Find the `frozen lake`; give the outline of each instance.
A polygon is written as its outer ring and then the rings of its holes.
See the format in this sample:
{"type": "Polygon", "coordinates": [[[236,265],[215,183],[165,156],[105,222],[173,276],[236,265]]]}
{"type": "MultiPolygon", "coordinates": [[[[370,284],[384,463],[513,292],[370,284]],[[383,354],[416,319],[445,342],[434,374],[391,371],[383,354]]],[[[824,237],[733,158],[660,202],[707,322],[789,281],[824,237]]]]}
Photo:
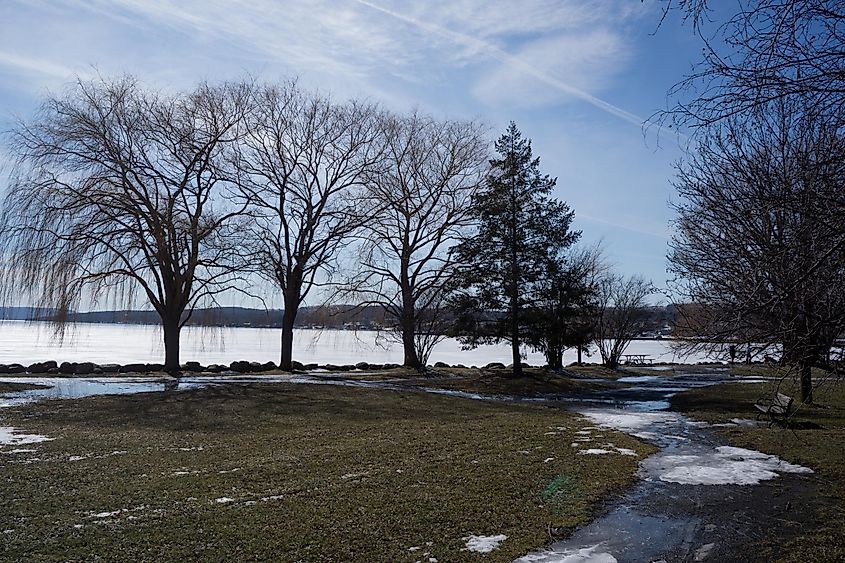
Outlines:
{"type": "MultiPolygon", "coordinates": [[[[80,323],[69,325],[63,341],[56,340],[50,324],[19,321],[1,321],[0,326],[0,363],[30,363],[50,360],[74,362],[89,361],[96,363],[158,363],[164,359],[160,328],[147,325],[94,324],[80,323]]],[[[205,365],[215,363],[227,364],[236,360],[278,362],[280,351],[280,329],[220,327],[208,328],[188,327],[182,330],[181,361],[197,361],[205,365]]],[[[304,363],[352,364],[363,361],[371,363],[402,363],[401,345],[373,331],[354,331],[297,329],[295,333],[293,358],[304,363]]],[[[440,361],[452,364],[481,365],[493,362],[511,363],[510,350],[507,345],[482,346],[473,350],[462,350],[460,343],[453,339],[446,339],[435,348],[429,363],[440,361]]],[[[648,355],[657,361],[693,363],[707,359],[697,356],[686,358],[676,356],[666,340],[636,340],[625,353],[648,355]]],[[[527,361],[534,366],[545,364],[542,354],[528,351],[527,361]]],[[[564,363],[574,362],[577,357],[575,351],[566,351],[564,363]]],[[[599,356],[595,354],[584,361],[599,362],[599,356]]]]}

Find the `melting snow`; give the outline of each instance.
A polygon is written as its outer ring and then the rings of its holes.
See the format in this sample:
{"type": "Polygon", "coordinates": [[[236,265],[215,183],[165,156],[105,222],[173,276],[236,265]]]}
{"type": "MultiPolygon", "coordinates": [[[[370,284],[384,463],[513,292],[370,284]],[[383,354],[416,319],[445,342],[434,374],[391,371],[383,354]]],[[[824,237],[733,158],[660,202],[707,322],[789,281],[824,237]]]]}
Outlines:
{"type": "Polygon", "coordinates": [[[608,450],[595,448],[590,448],[592,449],[580,450],[577,455],[596,455],[608,454],[612,453],[608,450]]]}
{"type": "Polygon", "coordinates": [[[488,553],[497,548],[501,542],[505,541],[508,536],[501,534],[497,535],[491,536],[480,536],[472,535],[462,538],[466,543],[466,550],[481,553],[488,553]]]}
{"type": "Polygon", "coordinates": [[[751,450],[726,446],[722,446],[709,453],[697,455],[677,455],[657,456],[644,462],[645,466],[659,476],[662,481],[684,484],[719,485],[729,484],[744,485],[755,485],[764,480],[776,478],[779,473],[813,473],[812,469],[786,462],[774,456],[751,450]]]}
{"type": "Polygon", "coordinates": [[[559,563],[617,563],[617,559],[609,553],[597,551],[603,544],[599,544],[594,546],[567,550],[560,552],[546,552],[526,555],[516,560],[515,563],[531,563],[536,562],[559,563]]]}
{"type": "Polygon", "coordinates": [[[221,497],[214,500],[216,501],[214,502],[222,504],[227,503],[234,502],[234,499],[229,497],[221,497]]]}
{"type": "Polygon", "coordinates": [[[17,433],[13,427],[0,427],[0,446],[5,445],[14,445],[38,443],[51,440],[53,439],[42,435],[32,434],[25,434],[17,433]]]}

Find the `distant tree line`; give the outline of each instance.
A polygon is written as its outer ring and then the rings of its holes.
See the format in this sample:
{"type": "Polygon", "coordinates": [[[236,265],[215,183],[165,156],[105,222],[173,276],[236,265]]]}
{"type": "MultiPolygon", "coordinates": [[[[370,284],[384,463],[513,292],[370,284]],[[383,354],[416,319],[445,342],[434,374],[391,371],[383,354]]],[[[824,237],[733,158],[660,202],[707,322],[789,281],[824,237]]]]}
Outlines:
{"type": "Polygon", "coordinates": [[[530,146],[513,123],[496,143],[496,156],[491,158],[484,130],[477,122],[439,119],[417,113],[397,114],[360,100],[338,101],[290,82],[269,85],[248,81],[200,85],[188,92],[165,93],[148,89],[129,76],[114,80],[78,81],[63,94],[46,98],[34,118],[20,122],[7,139],[16,158],[0,216],[0,285],[4,302],[22,301],[52,310],[61,326],[81,303],[117,302],[127,307],[147,303],[156,312],[163,330],[166,370],[178,374],[180,332],[196,312],[215,305],[222,294],[257,296],[260,279],[276,288],[283,301],[280,368],[291,370],[295,320],[305,299],[318,293],[380,310],[403,346],[405,366],[423,369],[435,344],[450,333],[469,346],[502,340],[512,343],[514,374],[521,374],[524,345],[545,353],[550,367],[561,368],[564,349],[612,339],[618,343],[600,353],[613,367],[638,326],[623,315],[602,317],[606,309],[642,311],[650,285],[609,275],[598,250],[574,247],[581,233],[570,229],[574,211],[551,195],[555,180],[541,173],[530,146]],[[628,294],[631,282],[640,289],[628,294]]]}

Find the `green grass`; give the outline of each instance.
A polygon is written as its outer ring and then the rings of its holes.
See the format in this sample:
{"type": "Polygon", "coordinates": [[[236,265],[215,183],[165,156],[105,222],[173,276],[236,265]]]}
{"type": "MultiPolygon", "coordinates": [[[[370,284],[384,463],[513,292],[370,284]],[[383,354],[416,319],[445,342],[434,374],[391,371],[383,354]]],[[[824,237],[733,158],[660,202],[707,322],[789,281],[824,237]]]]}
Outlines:
{"type": "MultiPolygon", "coordinates": [[[[823,561],[845,561],[845,462],[845,383],[824,383],[815,393],[816,406],[799,405],[790,422],[792,428],[786,429],[777,427],[725,428],[720,430],[732,444],[765,452],[814,469],[820,484],[818,498],[814,499],[816,518],[814,523],[804,528],[799,535],[787,538],[769,537],[760,546],[761,556],[765,559],[792,562],[823,561]]],[[[688,414],[694,418],[714,423],[725,422],[733,418],[755,418],[758,411],[752,405],[759,396],[777,389],[783,393],[797,398],[799,394],[794,381],[790,379],[766,384],[728,384],[697,389],[680,394],[672,399],[673,407],[688,414]]]]}
{"type": "MultiPolygon", "coordinates": [[[[55,438],[34,446],[38,452],[0,456],[0,532],[0,558],[11,561],[132,560],[415,561],[435,557],[440,561],[506,561],[550,541],[548,529],[566,530],[589,520],[600,501],[632,484],[638,458],[623,456],[578,456],[570,445],[578,429],[590,424],[570,413],[545,407],[484,402],[410,392],[393,392],[319,385],[268,385],[230,386],[183,392],[50,401],[2,411],[2,423],[55,438]],[[464,551],[463,536],[507,534],[499,549],[485,555],[464,551]],[[99,519],[95,514],[119,512],[99,519]]],[[[605,439],[645,455],[655,449],[628,436],[608,431],[605,439]]]]}

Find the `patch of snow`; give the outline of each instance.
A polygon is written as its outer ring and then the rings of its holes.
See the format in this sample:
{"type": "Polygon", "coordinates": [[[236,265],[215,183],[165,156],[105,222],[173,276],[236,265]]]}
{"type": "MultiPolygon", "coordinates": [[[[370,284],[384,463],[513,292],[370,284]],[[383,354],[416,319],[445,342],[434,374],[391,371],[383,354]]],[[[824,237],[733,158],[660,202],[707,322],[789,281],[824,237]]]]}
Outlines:
{"type": "Polygon", "coordinates": [[[552,457],[550,457],[543,460],[543,463],[548,463],[554,460],[556,458],[552,457]]]}
{"type": "Polygon", "coordinates": [[[220,504],[222,504],[234,502],[234,499],[229,497],[220,497],[216,499],[213,501],[220,504]]]}
{"type": "Polygon", "coordinates": [[[640,383],[652,381],[657,380],[659,376],[627,376],[616,379],[616,382],[623,383],[640,383]]]}
{"type": "Polygon", "coordinates": [[[93,518],[99,518],[97,519],[107,518],[121,514],[121,510],[116,510],[114,511],[97,513],[91,516],[93,518]]]}
{"type": "Polygon", "coordinates": [[[472,535],[462,538],[466,543],[466,550],[479,553],[488,553],[498,548],[499,545],[509,537],[503,534],[488,536],[480,536],[472,535]]]}
{"type": "Polygon", "coordinates": [[[619,454],[627,456],[638,456],[638,454],[633,450],[627,448],[615,447],[615,449],[619,454]]]}
{"type": "Polygon", "coordinates": [[[774,479],[781,473],[813,473],[812,469],[786,462],[774,456],[751,450],[727,446],[721,446],[712,451],[697,455],[676,455],[656,456],[645,461],[643,466],[658,475],[661,481],[684,484],[699,485],[755,485],[764,480],[774,479]]]}
{"type": "Polygon", "coordinates": [[[5,445],[33,444],[52,440],[53,439],[42,435],[32,434],[22,434],[17,432],[15,428],[11,427],[0,427],[0,446],[5,445]]]}
{"type": "Polygon", "coordinates": [[[549,551],[533,554],[529,554],[517,559],[514,563],[532,563],[536,562],[557,563],[617,563],[617,559],[607,552],[598,551],[602,544],[598,544],[594,546],[571,549],[560,551],[549,551]]]}
{"type": "Polygon", "coordinates": [[[0,453],[5,454],[10,454],[29,453],[33,453],[37,451],[38,450],[33,449],[18,448],[7,451],[0,451],[0,453]]]}
{"type": "Polygon", "coordinates": [[[608,427],[625,432],[637,431],[659,424],[670,424],[677,421],[677,415],[669,413],[657,412],[615,412],[607,410],[592,409],[590,410],[580,411],[583,415],[602,426],[608,427]]]}
{"type": "Polygon", "coordinates": [[[280,500],[284,498],[284,496],[282,495],[273,495],[269,496],[266,496],[261,498],[260,500],[265,502],[273,500],[280,500]]]}
{"type": "Polygon", "coordinates": [[[83,456],[73,455],[68,458],[68,461],[72,462],[79,461],[85,459],[86,459],[87,456],[83,456]]]}
{"type": "Polygon", "coordinates": [[[608,450],[596,448],[590,448],[592,449],[581,450],[576,453],[579,455],[598,455],[608,454],[612,453],[608,450]]]}

